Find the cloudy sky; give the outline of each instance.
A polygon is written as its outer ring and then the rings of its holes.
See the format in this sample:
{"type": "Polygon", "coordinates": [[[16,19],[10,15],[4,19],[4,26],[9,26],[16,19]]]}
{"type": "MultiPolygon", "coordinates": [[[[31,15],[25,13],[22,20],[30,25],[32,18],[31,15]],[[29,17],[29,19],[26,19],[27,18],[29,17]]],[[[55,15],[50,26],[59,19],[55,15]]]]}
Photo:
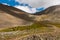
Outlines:
{"type": "Polygon", "coordinates": [[[26,3],[33,7],[37,8],[38,7],[48,7],[53,5],[57,5],[60,4],[60,0],[16,0],[17,2],[22,3],[26,3]]]}
{"type": "Polygon", "coordinates": [[[29,13],[34,13],[38,11],[38,12],[43,10],[48,7],[55,5],[60,5],[60,0],[0,0],[0,3],[10,6],[12,6],[22,10],[29,13]]]}

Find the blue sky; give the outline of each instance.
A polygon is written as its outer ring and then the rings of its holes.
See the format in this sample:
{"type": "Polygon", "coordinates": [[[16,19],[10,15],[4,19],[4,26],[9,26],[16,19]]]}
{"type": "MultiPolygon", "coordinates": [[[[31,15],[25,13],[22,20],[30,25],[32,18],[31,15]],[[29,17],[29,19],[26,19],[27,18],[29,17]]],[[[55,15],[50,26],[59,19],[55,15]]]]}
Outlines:
{"type": "MultiPolygon", "coordinates": [[[[60,0],[52,0],[54,1],[50,0],[45,0],[47,1],[43,0],[0,0],[0,3],[6,3],[10,5],[10,6],[21,5],[20,2],[28,4],[33,7],[37,8],[38,7],[45,7],[46,8],[53,5],[58,5],[59,4],[60,6],[60,0]]],[[[22,5],[23,5],[23,4],[22,3],[22,5]]]]}
{"type": "Polygon", "coordinates": [[[5,3],[10,5],[11,6],[20,5],[20,3],[19,3],[14,0],[1,0],[0,3],[5,3]]]}
{"type": "Polygon", "coordinates": [[[35,13],[35,12],[39,12],[45,10],[47,8],[54,5],[60,5],[60,0],[54,0],[52,1],[52,0],[47,0],[45,1],[45,0],[0,0],[0,3],[2,3],[2,4],[8,4],[9,6],[12,6],[18,8],[18,9],[24,9],[25,11],[28,11],[28,14],[30,12],[32,13],[32,11],[35,11],[33,13],[35,13]],[[28,9],[26,10],[26,8],[28,9]],[[22,6],[22,7],[21,7],[22,6]],[[27,6],[27,7],[26,7],[27,6]],[[28,10],[29,10],[29,11],[28,10]]]}
{"type": "Polygon", "coordinates": [[[28,3],[26,3],[24,2],[28,0],[26,0],[23,2],[21,0],[15,1],[17,0],[0,0],[0,3],[3,4],[8,4],[10,6],[14,6],[12,7],[16,6],[17,7],[15,8],[21,9],[25,9],[23,10],[29,13],[30,13],[34,12],[32,13],[38,12],[44,10],[44,8],[43,7],[35,8],[34,8],[30,5],[29,5],[31,2],[33,4],[31,0],[30,3],[29,2],[29,0],[28,3]],[[25,7],[24,6],[29,6],[27,8],[25,7]],[[24,8],[20,7],[21,6],[23,6],[23,7],[24,8]],[[17,6],[15,5],[19,5],[17,6]],[[20,4],[20,2],[21,2],[21,3],[20,4]],[[26,11],[26,9],[27,9],[27,10],[26,11]]]}
{"type": "Polygon", "coordinates": [[[32,7],[30,6],[26,3],[21,3],[14,0],[1,0],[0,3],[5,4],[5,3],[9,5],[10,6],[14,6],[18,5],[23,6],[27,6],[32,7]]]}

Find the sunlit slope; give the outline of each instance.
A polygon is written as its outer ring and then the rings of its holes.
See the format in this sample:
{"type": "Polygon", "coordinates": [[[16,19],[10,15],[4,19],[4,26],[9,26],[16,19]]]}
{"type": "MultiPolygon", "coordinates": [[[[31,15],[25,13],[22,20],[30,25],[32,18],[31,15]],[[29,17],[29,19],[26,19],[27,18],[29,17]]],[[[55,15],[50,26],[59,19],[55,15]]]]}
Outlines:
{"type": "Polygon", "coordinates": [[[32,20],[31,17],[28,16],[27,13],[23,12],[23,11],[13,7],[5,5],[0,4],[0,28],[11,27],[16,26],[29,25],[32,23],[30,21],[32,20]]]}
{"type": "MultiPolygon", "coordinates": [[[[6,20],[7,23],[9,21],[9,22],[13,22],[15,24],[16,25],[16,24],[19,24],[19,25],[17,25],[18,27],[15,26],[14,28],[12,25],[11,27],[13,27],[13,28],[8,28],[8,29],[5,29],[6,31],[17,31],[17,30],[26,30],[27,28],[29,31],[30,29],[41,28],[41,27],[54,27],[55,26],[55,27],[60,27],[60,5],[52,6],[52,7],[47,8],[46,10],[43,11],[35,14],[37,14],[31,15],[31,14],[28,14],[24,12],[24,13],[22,14],[23,11],[21,11],[21,14],[19,13],[15,13],[14,15],[11,14],[11,16],[16,17],[16,19],[13,19],[13,21],[10,20],[10,17],[9,20],[4,19],[6,20]],[[19,16],[16,16],[15,14],[20,14],[19,16]],[[19,21],[15,24],[15,23],[19,19],[19,21]],[[29,24],[29,25],[26,25],[26,23],[29,24]],[[21,25],[21,24],[24,24],[24,25],[21,25]],[[29,24],[29,23],[31,23],[29,24]],[[32,24],[30,25],[30,24],[32,24]],[[9,21],[10,20],[10,21],[9,21]],[[25,23],[24,23],[25,22],[25,23]],[[19,24],[20,23],[20,24],[19,24]],[[25,26],[24,26],[25,25],[25,26]],[[12,30],[11,30],[12,29],[12,30]]],[[[3,29],[2,31],[4,31],[3,29]]],[[[10,14],[9,14],[10,15],[10,14]]],[[[5,22],[4,22],[5,23],[5,22]]],[[[9,24],[10,25],[10,24],[9,24]]],[[[13,25],[13,24],[12,24],[13,25]]],[[[8,27],[8,26],[7,26],[8,27]]]]}
{"type": "Polygon", "coordinates": [[[40,25],[40,28],[43,25],[44,28],[44,25],[46,25],[45,28],[49,23],[50,25],[54,25],[59,27],[60,26],[60,5],[52,6],[52,7],[50,7],[43,11],[42,12],[35,13],[35,15],[32,15],[27,13],[23,11],[13,7],[10,6],[7,6],[2,4],[0,4],[0,14],[1,16],[0,16],[0,27],[4,28],[7,27],[8,29],[9,27],[16,27],[16,26],[30,26],[37,23],[40,25]],[[41,25],[41,24],[43,24],[41,25]],[[38,22],[39,22],[39,23],[38,22]],[[40,24],[39,23],[40,23],[40,24]]]}
{"type": "MultiPolygon", "coordinates": [[[[0,38],[1,40],[38,40],[39,39],[40,40],[41,39],[41,40],[45,40],[48,39],[51,40],[52,39],[60,40],[60,31],[59,30],[60,30],[59,26],[60,27],[60,5],[53,6],[46,9],[46,10],[43,11],[35,14],[33,15],[24,12],[19,10],[19,11],[12,10],[11,8],[9,9],[9,8],[6,8],[6,6],[2,5],[0,6],[1,9],[0,9],[0,28],[1,30],[0,30],[0,38]],[[1,28],[4,28],[4,29],[1,29],[1,28]],[[2,6],[4,7],[2,8],[2,6]],[[11,9],[11,10],[10,9],[11,9]]],[[[14,9],[16,9],[14,8],[14,9]]]]}

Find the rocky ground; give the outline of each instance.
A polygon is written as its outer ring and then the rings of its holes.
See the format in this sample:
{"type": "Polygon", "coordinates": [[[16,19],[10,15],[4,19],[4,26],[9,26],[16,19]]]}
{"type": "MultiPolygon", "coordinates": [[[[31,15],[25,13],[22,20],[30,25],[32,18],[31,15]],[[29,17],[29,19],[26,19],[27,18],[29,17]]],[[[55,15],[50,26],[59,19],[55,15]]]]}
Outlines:
{"type": "MultiPolygon", "coordinates": [[[[60,40],[60,30],[59,32],[60,28],[55,28],[57,29],[53,29],[52,31],[46,31],[46,30],[42,32],[42,31],[38,30],[34,29],[36,30],[30,30],[18,31],[6,32],[0,32],[0,40],[60,40]]],[[[51,29],[50,28],[50,30],[51,30],[51,29]]]]}
{"type": "MultiPolygon", "coordinates": [[[[43,26],[44,28],[42,30],[38,28],[35,29],[27,29],[27,30],[23,30],[22,32],[21,30],[16,30],[16,31],[9,31],[9,32],[6,32],[4,31],[3,33],[2,31],[0,32],[0,40],[60,40],[60,5],[53,6],[46,9],[46,10],[43,11],[33,15],[24,12],[13,7],[10,7],[0,4],[0,29],[3,30],[2,28],[6,29],[5,28],[16,27],[16,26],[27,26],[27,27],[35,23],[40,23],[40,27],[43,27],[41,25],[45,25],[43,26]],[[2,8],[2,7],[4,7],[2,8]],[[45,27],[44,27],[45,26],[45,27]]],[[[36,24],[35,24],[36,25],[36,24]]]]}

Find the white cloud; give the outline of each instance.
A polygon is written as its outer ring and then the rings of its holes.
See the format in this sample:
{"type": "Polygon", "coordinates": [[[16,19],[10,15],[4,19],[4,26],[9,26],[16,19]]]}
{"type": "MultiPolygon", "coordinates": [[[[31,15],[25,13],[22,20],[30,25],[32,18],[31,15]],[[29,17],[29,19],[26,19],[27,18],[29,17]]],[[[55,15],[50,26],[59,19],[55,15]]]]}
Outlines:
{"type": "Polygon", "coordinates": [[[60,0],[14,0],[20,3],[25,3],[30,5],[31,6],[35,8],[30,8],[27,6],[21,6],[19,5],[15,6],[15,7],[28,13],[36,13],[38,11],[42,11],[40,10],[36,10],[36,8],[40,7],[38,8],[43,7],[44,7],[44,9],[51,6],[56,5],[60,5],[60,0]]]}
{"type": "Polygon", "coordinates": [[[36,13],[36,8],[29,8],[28,6],[24,6],[16,5],[18,6],[14,6],[17,8],[28,13],[32,13],[32,14],[36,13]]]}
{"type": "Polygon", "coordinates": [[[2,4],[7,5],[9,6],[10,5],[6,3],[2,3],[2,4]]]}
{"type": "Polygon", "coordinates": [[[60,6],[60,0],[15,0],[20,3],[20,2],[25,3],[27,3],[33,7],[48,7],[54,5],[58,5],[59,4],[60,6]]]}

